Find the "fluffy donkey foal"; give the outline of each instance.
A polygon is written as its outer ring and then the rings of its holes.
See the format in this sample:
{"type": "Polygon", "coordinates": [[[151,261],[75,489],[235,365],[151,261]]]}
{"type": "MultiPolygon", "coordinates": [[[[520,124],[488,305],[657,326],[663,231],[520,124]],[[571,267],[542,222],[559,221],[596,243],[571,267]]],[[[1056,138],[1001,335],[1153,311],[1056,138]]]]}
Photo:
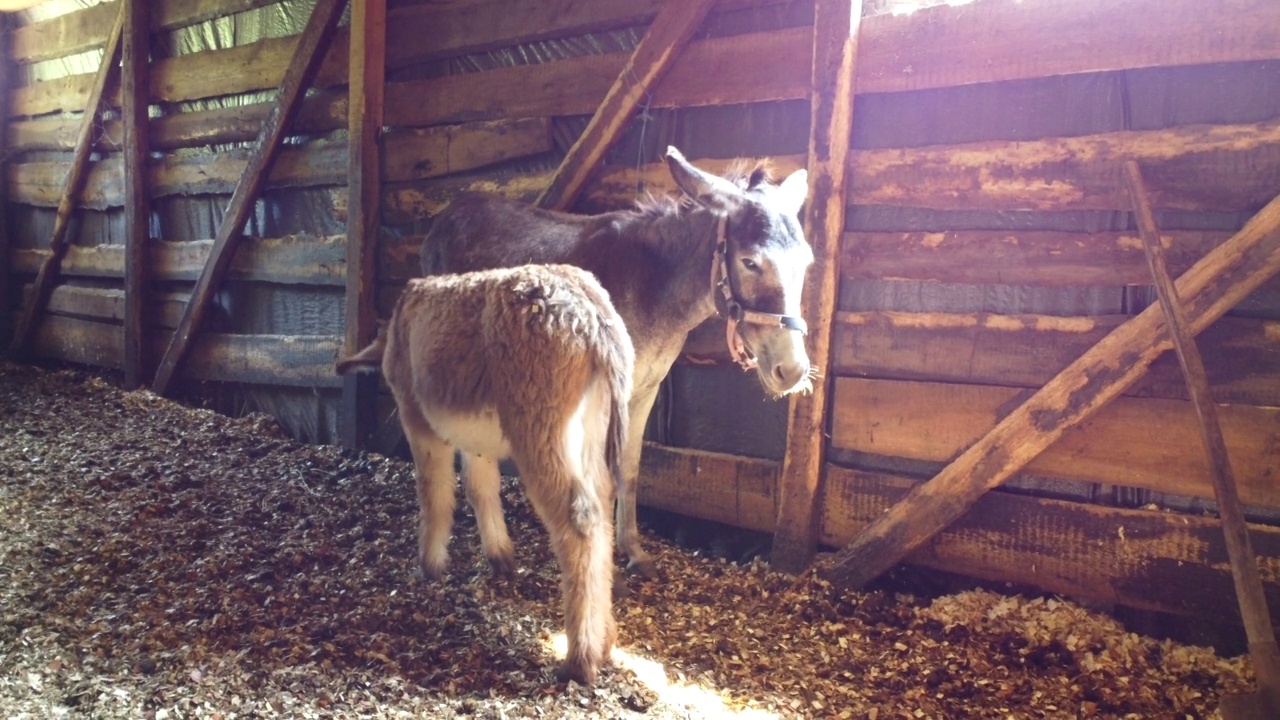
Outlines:
{"type": "MultiPolygon", "coordinates": [[[[415,464],[419,505],[419,552],[425,574],[434,578],[444,571],[455,500],[454,449],[495,458],[511,457],[517,465],[527,495],[548,532],[560,569],[568,654],[557,676],[590,684],[609,655],[616,634],[611,604],[613,570],[611,509],[617,482],[622,482],[621,451],[626,436],[634,357],[631,341],[607,294],[590,273],[567,265],[528,266],[410,280],[388,324],[371,345],[337,364],[338,373],[380,367],[392,391],[415,464]]],[[[501,512],[500,508],[476,508],[480,523],[501,512]]]]}

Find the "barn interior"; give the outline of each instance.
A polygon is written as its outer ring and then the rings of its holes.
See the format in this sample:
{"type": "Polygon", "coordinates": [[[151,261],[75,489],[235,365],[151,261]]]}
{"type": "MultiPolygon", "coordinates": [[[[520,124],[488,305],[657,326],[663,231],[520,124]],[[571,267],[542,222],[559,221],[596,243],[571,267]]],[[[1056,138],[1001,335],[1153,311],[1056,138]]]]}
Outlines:
{"type": "Polygon", "coordinates": [[[418,249],[435,216],[462,192],[482,191],[585,214],[629,207],[648,195],[677,192],[661,160],[670,145],[710,172],[743,160],[768,159],[778,176],[807,167],[811,193],[801,218],[817,259],[804,295],[810,357],[823,371],[811,394],[773,401],[729,359],[722,319],[691,333],[649,419],[638,495],[644,508],[751,534],[722,554],[860,589],[903,567],[1096,603],[1154,628],[1158,618],[1189,618],[1213,627],[1213,643],[1250,656],[1263,702],[1280,702],[1280,658],[1272,625],[1280,616],[1280,113],[1280,5],[1271,0],[991,0],[949,4],[903,0],[598,0],[592,3],[498,0],[48,0],[3,16],[0,91],[4,104],[0,335],[15,360],[104,370],[121,385],[233,416],[268,414],[295,440],[396,457],[406,453],[390,397],[375,379],[345,380],[332,370],[336,357],[368,341],[418,267],[418,249]]]}

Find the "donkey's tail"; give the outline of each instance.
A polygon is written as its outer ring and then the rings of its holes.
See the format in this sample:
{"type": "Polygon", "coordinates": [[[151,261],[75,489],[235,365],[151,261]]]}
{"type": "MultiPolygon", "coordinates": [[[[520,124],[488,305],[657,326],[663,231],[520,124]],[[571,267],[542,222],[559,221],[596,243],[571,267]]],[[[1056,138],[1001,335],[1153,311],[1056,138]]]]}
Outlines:
{"type": "Polygon", "coordinates": [[[343,375],[353,371],[375,372],[380,370],[386,344],[386,326],[380,326],[374,341],[364,348],[354,354],[336,361],[336,374],[343,375]]]}

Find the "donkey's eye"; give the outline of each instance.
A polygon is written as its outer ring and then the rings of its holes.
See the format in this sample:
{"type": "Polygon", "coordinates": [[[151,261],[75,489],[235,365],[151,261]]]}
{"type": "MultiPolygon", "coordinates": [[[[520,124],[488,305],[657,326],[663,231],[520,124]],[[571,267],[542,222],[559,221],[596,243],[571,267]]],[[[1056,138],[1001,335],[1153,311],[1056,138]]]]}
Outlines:
{"type": "Polygon", "coordinates": [[[747,270],[753,272],[760,272],[760,267],[758,263],[752,259],[748,258],[742,258],[741,261],[742,266],[747,270]]]}

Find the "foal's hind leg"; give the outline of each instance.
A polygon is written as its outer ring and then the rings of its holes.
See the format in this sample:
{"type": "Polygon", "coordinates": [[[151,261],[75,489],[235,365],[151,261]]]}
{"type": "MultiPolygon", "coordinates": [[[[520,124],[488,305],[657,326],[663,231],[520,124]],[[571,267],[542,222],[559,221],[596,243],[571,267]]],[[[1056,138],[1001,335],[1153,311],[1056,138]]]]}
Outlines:
{"type": "Polygon", "coordinates": [[[423,574],[432,580],[440,577],[447,565],[448,555],[447,547],[456,503],[456,481],[454,473],[454,449],[437,435],[415,405],[399,404],[401,423],[414,460],[419,511],[418,532],[419,560],[423,574]]]}
{"type": "Polygon", "coordinates": [[[475,512],[479,532],[484,552],[496,575],[513,576],[516,569],[513,547],[504,518],[500,495],[501,479],[498,462],[495,458],[464,452],[462,472],[469,502],[475,512]]]}

